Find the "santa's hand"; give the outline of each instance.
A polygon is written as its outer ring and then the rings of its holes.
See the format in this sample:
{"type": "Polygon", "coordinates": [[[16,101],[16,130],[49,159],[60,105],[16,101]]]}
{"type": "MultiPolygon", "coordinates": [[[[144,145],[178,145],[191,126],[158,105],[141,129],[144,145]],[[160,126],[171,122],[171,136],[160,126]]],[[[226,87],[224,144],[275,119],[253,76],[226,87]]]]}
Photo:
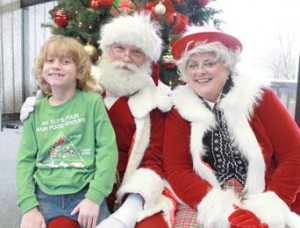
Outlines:
{"type": "Polygon", "coordinates": [[[34,108],[36,101],[37,101],[43,97],[43,94],[41,90],[38,90],[35,97],[28,97],[25,101],[21,108],[20,113],[20,119],[22,123],[27,119],[29,115],[34,109],[34,108]]]}
{"type": "Polygon", "coordinates": [[[259,220],[256,215],[252,212],[248,210],[242,209],[238,209],[232,213],[228,218],[228,219],[230,223],[230,228],[234,228],[253,227],[268,228],[268,225],[266,224],[261,224],[259,220]]]}

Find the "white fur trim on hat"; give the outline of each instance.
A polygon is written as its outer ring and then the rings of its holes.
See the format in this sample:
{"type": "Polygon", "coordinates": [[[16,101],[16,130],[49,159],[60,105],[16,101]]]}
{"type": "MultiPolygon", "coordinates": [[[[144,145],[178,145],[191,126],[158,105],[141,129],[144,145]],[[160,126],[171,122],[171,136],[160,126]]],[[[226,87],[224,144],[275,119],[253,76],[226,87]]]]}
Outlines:
{"type": "Polygon", "coordinates": [[[100,34],[100,47],[104,53],[108,52],[108,47],[114,43],[118,43],[134,45],[142,50],[152,61],[156,62],[160,57],[162,50],[162,44],[163,42],[159,35],[159,25],[155,22],[150,19],[150,14],[142,13],[136,13],[132,15],[121,15],[113,19],[108,23],[102,26],[100,34]]]}

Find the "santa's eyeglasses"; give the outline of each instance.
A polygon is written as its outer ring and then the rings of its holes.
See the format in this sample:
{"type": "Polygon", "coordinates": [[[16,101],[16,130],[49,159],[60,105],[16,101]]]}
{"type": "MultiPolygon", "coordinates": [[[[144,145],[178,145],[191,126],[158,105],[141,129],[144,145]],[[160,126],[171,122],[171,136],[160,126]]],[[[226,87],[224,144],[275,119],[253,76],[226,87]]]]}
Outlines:
{"type": "Polygon", "coordinates": [[[137,48],[132,48],[122,44],[113,44],[111,47],[111,49],[115,55],[122,57],[126,57],[128,56],[131,60],[136,61],[140,61],[145,59],[145,55],[143,51],[141,49],[137,48]]]}

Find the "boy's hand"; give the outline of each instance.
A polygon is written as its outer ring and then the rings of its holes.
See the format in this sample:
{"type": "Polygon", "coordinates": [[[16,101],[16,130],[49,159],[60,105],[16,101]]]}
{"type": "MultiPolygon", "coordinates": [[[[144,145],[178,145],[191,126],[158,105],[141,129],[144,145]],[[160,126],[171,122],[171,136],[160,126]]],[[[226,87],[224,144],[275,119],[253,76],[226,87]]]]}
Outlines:
{"type": "Polygon", "coordinates": [[[47,228],[46,223],[43,216],[39,210],[38,211],[37,207],[35,207],[31,209],[22,216],[22,219],[20,228],[47,228]]]}
{"type": "Polygon", "coordinates": [[[78,219],[79,224],[85,228],[95,228],[96,226],[97,221],[99,213],[100,207],[98,204],[91,200],[86,198],[87,199],[82,200],[73,210],[71,213],[71,215],[73,215],[79,212],[78,219]]]}

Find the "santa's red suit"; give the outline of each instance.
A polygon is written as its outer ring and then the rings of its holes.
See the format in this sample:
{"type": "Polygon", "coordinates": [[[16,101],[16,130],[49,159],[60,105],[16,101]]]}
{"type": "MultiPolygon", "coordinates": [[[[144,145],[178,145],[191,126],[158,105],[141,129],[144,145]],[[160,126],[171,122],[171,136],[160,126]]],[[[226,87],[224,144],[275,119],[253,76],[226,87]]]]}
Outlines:
{"type": "Polygon", "coordinates": [[[151,69],[160,58],[162,51],[162,40],[160,35],[158,22],[151,20],[151,16],[147,11],[125,16],[112,18],[112,20],[101,27],[99,44],[102,52],[101,59],[97,68],[98,72],[93,73],[99,83],[106,92],[104,100],[111,121],[115,131],[119,152],[118,170],[121,184],[111,195],[114,196],[117,189],[117,199],[124,203],[111,217],[104,221],[104,225],[110,224],[111,220],[116,220],[130,226],[137,221],[139,222],[169,209],[172,203],[168,198],[163,195],[164,183],[162,164],[164,125],[165,118],[163,112],[170,109],[170,104],[161,99],[160,89],[155,84],[153,80],[158,79],[158,72],[151,69]],[[142,210],[134,210],[126,206],[132,196],[141,195],[139,205],[143,200],[142,210]],[[125,221],[127,216],[133,218],[125,221]]]}
{"type": "Polygon", "coordinates": [[[143,210],[138,217],[138,222],[154,214],[164,211],[169,211],[171,204],[170,200],[163,195],[164,183],[163,179],[164,175],[162,169],[162,158],[164,127],[165,116],[163,112],[171,108],[167,103],[163,103],[159,98],[157,86],[148,86],[129,96],[123,96],[118,98],[110,97],[107,93],[103,99],[108,108],[108,114],[115,130],[119,154],[118,171],[120,176],[121,186],[112,193],[110,197],[110,202],[114,202],[114,198],[116,191],[119,201],[127,194],[132,193],[140,194],[144,200],[143,210]]]}
{"type": "Polygon", "coordinates": [[[248,169],[244,189],[244,198],[239,198],[233,194],[228,194],[221,190],[220,184],[211,168],[203,159],[207,150],[203,144],[203,138],[206,132],[211,130],[215,126],[216,122],[214,114],[205,106],[203,101],[199,98],[189,85],[183,86],[175,90],[172,97],[174,106],[168,115],[166,121],[165,135],[164,165],[166,177],[178,201],[198,210],[198,220],[220,219],[226,228],[229,224],[228,217],[234,209],[233,204],[239,207],[247,209],[255,213],[260,220],[269,224],[269,227],[284,227],[280,225],[289,225],[289,227],[300,227],[299,218],[289,210],[300,213],[300,200],[299,196],[300,186],[300,131],[295,122],[276,96],[271,90],[252,79],[236,76],[233,80],[233,86],[220,102],[220,107],[223,112],[228,126],[228,130],[233,142],[248,162],[248,169]]]}

